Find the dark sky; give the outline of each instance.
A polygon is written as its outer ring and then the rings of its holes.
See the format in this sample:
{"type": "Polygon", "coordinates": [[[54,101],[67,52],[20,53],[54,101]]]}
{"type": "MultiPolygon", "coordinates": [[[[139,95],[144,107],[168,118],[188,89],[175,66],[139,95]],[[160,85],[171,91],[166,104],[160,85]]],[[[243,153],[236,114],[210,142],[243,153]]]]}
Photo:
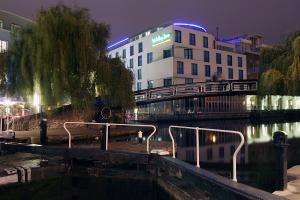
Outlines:
{"type": "Polygon", "coordinates": [[[98,22],[105,22],[111,25],[112,36],[110,40],[114,41],[139,32],[145,30],[146,28],[172,20],[178,20],[184,22],[189,22],[202,25],[207,28],[209,32],[214,32],[218,25],[220,32],[220,36],[224,37],[246,33],[264,34],[266,43],[272,44],[280,42],[287,33],[296,30],[300,30],[300,0],[0,0],[0,9],[7,10],[26,17],[33,18],[38,10],[42,7],[46,7],[57,4],[59,2],[69,5],[75,5],[89,9],[92,17],[98,22]]]}

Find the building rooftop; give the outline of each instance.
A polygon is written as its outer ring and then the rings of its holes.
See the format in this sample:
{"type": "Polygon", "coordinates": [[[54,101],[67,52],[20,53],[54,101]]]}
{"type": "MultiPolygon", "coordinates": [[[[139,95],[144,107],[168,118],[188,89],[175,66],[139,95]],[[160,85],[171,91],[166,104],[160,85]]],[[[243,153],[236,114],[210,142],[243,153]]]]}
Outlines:
{"type": "Polygon", "coordinates": [[[130,37],[127,37],[120,40],[111,44],[107,47],[108,50],[112,50],[119,47],[141,38],[153,33],[154,33],[166,27],[171,25],[184,27],[187,28],[203,32],[207,32],[206,28],[200,25],[183,22],[167,22],[169,23],[161,24],[161,25],[149,28],[144,31],[141,32],[130,37]]]}

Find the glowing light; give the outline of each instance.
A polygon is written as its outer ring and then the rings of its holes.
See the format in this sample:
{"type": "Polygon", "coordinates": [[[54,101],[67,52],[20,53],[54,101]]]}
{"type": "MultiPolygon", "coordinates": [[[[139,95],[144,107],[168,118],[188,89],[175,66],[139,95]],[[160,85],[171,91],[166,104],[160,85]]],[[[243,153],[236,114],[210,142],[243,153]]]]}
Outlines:
{"type": "Polygon", "coordinates": [[[215,143],[216,141],[216,136],[214,134],[212,137],[212,142],[215,143]]]}
{"type": "Polygon", "coordinates": [[[113,47],[125,42],[129,40],[129,38],[126,38],[113,44],[107,47],[109,49],[113,48],[113,47]]]}
{"type": "Polygon", "coordinates": [[[207,30],[203,27],[195,24],[183,23],[175,23],[172,25],[179,26],[188,26],[201,29],[205,32],[207,32],[207,30]]]}
{"type": "Polygon", "coordinates": [[[40,106],[40,102],[41,104],[40,99],[40,95],[36,93],[34,93],[33,98],[33,107],[34,105],[39,112],[40,106]]]}

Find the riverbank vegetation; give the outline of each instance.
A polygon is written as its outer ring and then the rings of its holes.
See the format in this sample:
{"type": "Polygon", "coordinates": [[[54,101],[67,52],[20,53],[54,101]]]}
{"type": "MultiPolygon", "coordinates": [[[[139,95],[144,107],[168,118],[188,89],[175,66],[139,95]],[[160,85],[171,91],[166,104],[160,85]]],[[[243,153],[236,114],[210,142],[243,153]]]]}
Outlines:
{"type": "Polygon", "coordinates": [[[70,8],[63,5],[57,5],[46,10],[42,9],[36,17],[35,22],[24,28],[14,35],[14,43],[9,47],[8,60],[2,59],[1,64],[7,63],[6,71],[1,72],[1,76],[8,77],[8,80],[0,78],[6,82],[0,83],[1,87],[5,87],[7,92],[11,96],[15,96],[26,97],[27,101],[34,103],[38,100],[41,105],[58,107],[66,104],[70,104],[82,108],[90,105],[94,102],[96,97],[100,98],[111,107],[130,108],[134,105],[132,89],[132,77],[130,71],[126,69],[124,65],[119,58],[113,59],[106,57],[106,50],[110,32],[109,25],[102,23],[98,23],[91,19],[87,10],[80,8],[70,8]]]}
{"type": "Polygon", "coordinates": [[[260,60],[261,62],[261,72],[259,80],[259,95],[281,95],[300,96],[300,31],[296,31],[298,32],[291,33],[281,45],[275,46],[273,48],[265,49],[262,52],[260,60]]]}

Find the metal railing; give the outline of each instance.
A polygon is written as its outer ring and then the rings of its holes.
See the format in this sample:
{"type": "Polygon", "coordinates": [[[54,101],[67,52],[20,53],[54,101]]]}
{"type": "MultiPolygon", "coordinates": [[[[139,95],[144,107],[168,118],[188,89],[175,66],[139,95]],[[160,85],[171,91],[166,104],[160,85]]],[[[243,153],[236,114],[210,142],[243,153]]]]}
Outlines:
{"type": "Polygon", "coordinates": [[[236,92],[241,91],[248,92],[252,92],[257,90],[257,81],[250,81],[244,80],[246,81],[229,81],[207,82],[201,82],[189,84],[176,85],[165,87],[153,88],[135,92],[135,101],[137,102],[149,100],[161,99],[166,98],[183,96],[196,95],[207,93],[228,93],[234,91],[236,92]]]}
{"type": "Polygon", "coordinates": [[[126,124],[108,123],[104,123],[86,122],[65,122],[63,126],[67,133],[68,133],[69,139],[68,138],[69,149],[71,149],[72,140],[72,136],[70,131],[67,129],[66,125],[69,124],[74,124],[91,125],[98,125],[105,126],[106,128],[106,142],[105,140],[106,148],[105,146],[106,152],[108,149],[108,142],[109,130],[109,126],[119,126],[136,127],[146,127],[153,128],[153,132],[151,132],[151,133],[147,139],[147,153],[149,153],[149,141],[151,137],[155,134],[157,129],[156,126],[152,125],[136,124],[126,124]]]}
{"type": "Polygon", "coordinates": [[[242,133],[237,131],[226,130],[216,129],[203,128],[197,127],[176,126],[175,126],[169,126],[169,134],[171,138],[172,142],[173,158],[176,158],[175,153],[175,143],[173,135],[171,130],[172,128],[185,129],[195,130],[196,138],[196,162],[197,162],[196,166],[199,167],[200,167],[200,154],[199,135],[199,130],[205,131],[209,131],[220,132],[236,134],[240,136],[241,140],[240,144],[239,145],[235,151],[233,155],[233,181],[237,182],[236,173],[236,159],[237,155],[242,147],[244,143],[244,137],[242,133]]]}

